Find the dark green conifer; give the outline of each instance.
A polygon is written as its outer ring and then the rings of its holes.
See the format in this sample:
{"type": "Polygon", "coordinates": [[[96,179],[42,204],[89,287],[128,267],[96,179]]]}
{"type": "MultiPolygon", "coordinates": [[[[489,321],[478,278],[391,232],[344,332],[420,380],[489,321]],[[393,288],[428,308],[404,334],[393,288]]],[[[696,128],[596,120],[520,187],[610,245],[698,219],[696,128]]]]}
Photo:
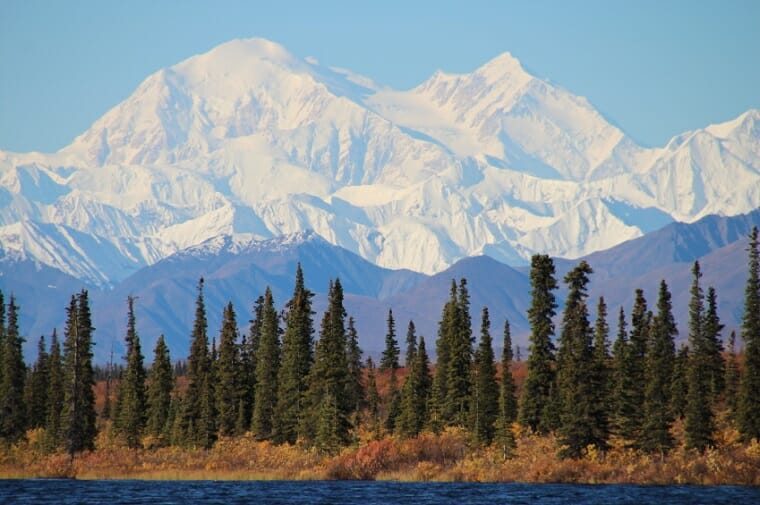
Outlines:
{"type": "Polygon", "coordinates": [[[516,393],[516,387],[511,367],[513,358],[511,334],[509,320],[505,320],[504,331],[503,349],[501,361],[502,371],[499,392],[499,412],[496,423],[496,441],[504,459],[510,458],[516,447],[516,442],[512,425],[516,421],[518,413],[518,407],[516,393]]]}
{"type": "Polygon", "coordinates": [[[729,420],[736,421],[739,388],[740,382],[740,370],[735,346],[736,334],[733,330],[729,337],[725,370],[725,399],[729,420]]]}
{"type": "Polygon", "coordinates": [[[349,382],[347,390],[349,397],[349,403],[353,406],[352,410],[355,415],[353,426],[358,429],[359,419],[358,415],[365,401],[364,392],[362,358],[362,351],[359,345],[358,335],[353,317],[349,317],[347,329],[347,355],[349,374],[349,382]]]}
{"type": "Polygon", "coordinates": [[[392,313],[392,309],[389,309],[387,319],[387,331],[385,339],[385,348],[382,354],[379,370],[382,372],[388,370],[399,368],[399,362],[400,350],[395,331],[395,321],[392,313]]]}
{"type": "Polygon", "coordinates": [[[128,306],[128,313],[127,330],[125,339],[126,355],[126,365],[120,382],[118,402],[119,408],[119,415],[116,425],[117,431],[123,436],[128,447],[137,449],[141,444],[141,436],[146,422],[146,399],[145,388],[146,374],[139,336],[137,333],[134,309],[134,297],[129,296],[127,300],[128,306]]]}
{"type": "Polygon", "coordinates": [[[409,374],[402,388],[401,411],[397,425],[397,430],[403,437],[416,437],[424,428],[428,421],[428,408],[432,393],[432,378],[429,369],[430,365],[425,343],[424,337],[420,336],[419,343],[415,345],[415,352],[412,362],[408,364],[409,374]]]}
{"type": "Polygon", "coordinates": [[[306,288],[301,267],[299,262],[296,273],[295,287],[292,297],[286,306],[285,329],[282,341],[282,357],[278,375],[278,393],[275,413],[274,440],[278,443],[295,443],[300,435],[298,428],[304,414],[304,398],[308,385],[308,376],[313,363],[313,336],[314,332],[312,303],[313,293],[306,288]]]}
{"type": "Polygon", "coordinates": [[[491,444],[494,439],[496,426],[496,420],[499,413],[499,387],[497,382],[495,361],[490,330],[490,319],[487,307],[483,307],[481,321],[481,335],[479,344],[475,354],[473,371],[475,377],[471,405],[471,420],[470,424],[474,441],[478,445],[486,446],[491,444]]]}
{"type": "Polygon", "coordinates": [[[198,293],[196,300],[195,318],[191,338],[191,343],[187,366],[187,375],[188,385],[183,401],[182,430],[184,434],[185,443],[195,447],[210,448],[216,439],[215,415],[213,401],[212,370],[212,361],[208,346],[209,346],[207,331],[208,326],[203,291],[204,279],[200,278],[197,289],[198,293]]]}
{"type": "Polygon", "coordinates": [[[376,379],[376,369],[373,361],[371,357],[368,357],[366,362],[367,374],[367,412],[370,429],[376,439],[380,438],[380,420],[379,416],[380,396],[377,388],[376,379]]]}
{"type": "Polygon", "coordinates": [[[0,371],[0,439],[9,444],[15,443],[24,436],[27,424],[26,407],[24,403],[24,394],[26,367],[24,363],[22,346],[24,341],[19,332],[18,319],[18,307],[15,302],[15,298],[12,294],[8,303],[7,326],[4,330],[2,361],[0,371]]]}
{"type": "Polygon", "coordinates": [[[558,368],[557,381],[560,414],[559,439],[561,446],[560,455],[564,457],[579,458],[589,446],[606,447],[606,440],[596,438],[602,433],[594,424],[596,420],[592,414],[595,408],[594,373],[588,369],[593,362],[593,335],[586,302],[589,276],[593,271],[584,260],[564,277],[564,281],[568,286],[568,290],[557,357],[558,368]]]}
{"type": "Polygon", "coordinates": [[[154,357],[147,389],[147,417],[146,432],[153,437],[159,437],[165,441],[169,441],[171,424],[170,414],[172,403],[172,392],[174,388],[174,381],[169,349],[165,342],[164,336],[160,335],[154,349],[154,357]]]}
{"type": "Polygon", "coordinates": [[[667,452],[673,445],[674,441],[670,431],[674,418],[671,406],[671,399],[675,351],[674,338],[678,332],[672,312],[671,295],[664,279],[660,285],[658,301],[658,311],[653,321],[646,358],[646,371],[647,383],[645,393],[643,430],[642,430],[639,445],[645,452],[667,452]]]}
{"type": "Polygon", "coordinates": [[[448,395],[448,375],[452,334],[456,325],[458,310],[456,281],[452,279],[450,290],[450,297],[443,307],[442,314],[438,329],[438,337],[436,343],[436,349],[437,359],[434,378],[433,393],[430,408],[430,427],[436,433],[449,422],[445,411],[448,395]]]}
{"type": "Polygon", "coordinates": [[[47,405],[45,427],[45,437],[44,444],[46,451],[52,452],[62,444],[61,420],[61,414],[64,399],[63,382],[64,381],[62,355],[55,328],[51,337],[51,343],[48,364],[47,405]]]}
{"type": "Polygon", "coordinates": [[[96,420],[94,390],[94,376],[92,364],[92,334],[94,330],[92,326],[88,292],[84,290],[72,297],[67,313],[64,347],[64,380],[63,385],[64,397],[61,417],[63,440],[66,451],[72,458],[74,453],[93,449],[96,432],[96,420]]]}
{"type": "Polygon", "coordinates": [[[671,409],[675,418],[680,419],[684,419],[688,393],[688,382],[687,378],[690,360],[690,354],[688,346],[682,345],[676,354],[674,365],[672,386],[671,387],[671,409]]]}
{"type": "Polygon", "coordinates": [[[744,312],[742,320],[741,335],[745,343],[743,365],[743,372],[740,384],[737,411],[737,424],[739,432],[743,440],[748,442],[753,439],[760,441],[760,240],[758,236],[758,227],[754,226],[750,234],[748,252],[748,278],[745,290],[744,312]]]}
{"type": "Polygon", "coordinates": [[[348,442],[350,426],[349,418],[353,405],[349,404],[347,389],[349,381],[349,373],[346,352],[345,309],[343,303],[344,298],[341,282],[337,279],[330,287],[328,294],[328,306],[321,323],[319,340],[316,346],[314,365],[309,376],[309,387],[306,400],[308,412],[302,417],[301,434],[321,451],[330,453],[348,442]]]}
{"type": "Polygon", "coordinates": [[[459,285],[458,294],[452,324],[448,331],[449,349],[449,361],[447,369],[447,382],[446,387],[447,393],[444,411],[445,417],[452,426],[468,426],[472,405],[473,383],[473,341],[469,308],[470,304],[466,278],[461,278],[459,285]]]}
{"type": "Polygon", "coordinates": [[[260,295],[254,303],[253,312],[253,318],[249,322],[249,331],[247,336],[243,336],[240,347],[241,384],[239,412],[237,426],[237,431],[242,434],[250,429],[255,401],[256,367],[263,315],[264,297],[260,295]]]}
{"type": "Polygon", "coordinates": [[[712,391],[711,380],[711,361],[704,326],[705,321],[704,296],[700,284],[701,272],[699,262],[695,261],[692,271],[694,278],[690,292],[691,296],[689,307],[689,343],[692,351],[687,373],[688,391],[685,412],[685,420],[686,448],[695,449],[701,452],[714,444],[713,434],[715,429],[713,412],[711,406],[712,391]]]}
{"type": "Polygon", "coordinates": [[[47,416],[47,397],[49,358],[45,343],[45,339],[42,335],[38,342],[38,353],[37,358],[28,376],[25,386],[25,404],[27,408],[27,420],[28,428],[44,428],[47,416]]]}
{"type": "Polygon", "coordinates": [[[709,286],[706,298],[707,305],[702,326],[704,335],[704,340],[711,394],[711,402],[714,404],[720,399],[725,387],[725,362],[723,357],[724,349],[721,334],[724,326],[720,321],[717,311],[717,295],[714,287],[709,286]]]}
{"type": "Polygon", "coordinates": [[[530,280],[531,284],[531,305],[528,311],[528,318],[531,328],[530,343],[530,352],[527,362],[527,374],[520,400],[518,421],[524,426],[535,432],[547,433],[554,428],[551,415],[547,415],[552,409],[552,391],[555,380],[555,349],[552,339],[554,332],[553,320],[557,306],[554,292],[557,288],[554,263],[548,255],[533,255],[531,262],[530,280]]]}
{"type": "Polygon", "coordinates": [[[220,436],[229,436],[237,434],[242,387],[241,372],[241,366],[239,356],[239,349],[237,341],[238,331],[236,316],[232,302],[228,302],[223,312],[222,323],[220,331],[218,357],[216,371],[216,407],[218,414],[218,428],[220,436]]]}
{"type": "Polygon", "coordinates": [[[410,367],[414,360],[416,349],[417,340],[415,324],[414,324],[413,320],[410,320],[408,326],[406,337],[406,347],[405,366],[410,367]]]}
{"type": "Polygon", "coordinates": [[[608,447],[606,442],[610,435],[610,419],[613,413],[611,360],[609,350],[609,326],[607,320],[608,315],[606,301],[600,296],[597,307],[597,316],[595,324],[591,367],[590,368],[593,399],[591,403],[591,413],[593,433],[593,439],[604,442],[599,443],[598,448],[605,451],[608,447]]]}
{"type": "Polygon", "coordinates": [[[612,349],[612,386],[613,390],[612,399],[613,407],[612,422],[613,432],[619,437],[631,443],[635,434],[635,427],[630,421],[634,415],[633,411],[639,407],[634,403],[633,387],[633,373],[631,369],[632,362],[630,358],[630,344],[628,340],[627,326],[624,309],[620,306],[618,321],[618,333],[612,349]]]}
{"type": "Polygon", "coordinates": [[[281,331],[277,312],[275,308],[271,289],[267,286],[264,297],[264,305],[262,318],[261,334],[257,356],[256,369],[255,401],[251,426],[254,434],[260,440],[270,439],[273,433],[274,411],[277,401],[277,393],[278,389],[277,378],[279,372],[281,347],[280,340],[281,331]]]}

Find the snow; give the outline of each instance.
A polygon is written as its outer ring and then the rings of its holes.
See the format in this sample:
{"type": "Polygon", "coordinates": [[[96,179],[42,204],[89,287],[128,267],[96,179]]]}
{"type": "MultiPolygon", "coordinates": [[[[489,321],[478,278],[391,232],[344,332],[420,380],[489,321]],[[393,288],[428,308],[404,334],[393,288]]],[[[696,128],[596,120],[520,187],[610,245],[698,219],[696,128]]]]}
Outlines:
{"type": "Polygon", "coordinates": [[[465,256],[484,253],[514,264],[525,263],[534,252],[575,257],[612,246],[651,230],[670,219],[690,222],[712,213],[735,215],[760,207],[760,111],[750,110],[736,119],[677,136],[662,148],[642,148],[608,122],[586,99],[529,74],[515,57],[505,52],[469,74],[438,72],[410,91],[393,90],[347,70],[325,66],[313,58],[299,59],[280,45],[264,39],[234,40],[151,75],[125,101],[115,106],[68,146],[54,154],[0,152],[0,247],[8,254],[21,254],[101,286],[116,282],[145,265],[198,245],[223,247],[214,237],[232,235],[229,247],[307,230],[382,266],[434,273],[465,256]]]}

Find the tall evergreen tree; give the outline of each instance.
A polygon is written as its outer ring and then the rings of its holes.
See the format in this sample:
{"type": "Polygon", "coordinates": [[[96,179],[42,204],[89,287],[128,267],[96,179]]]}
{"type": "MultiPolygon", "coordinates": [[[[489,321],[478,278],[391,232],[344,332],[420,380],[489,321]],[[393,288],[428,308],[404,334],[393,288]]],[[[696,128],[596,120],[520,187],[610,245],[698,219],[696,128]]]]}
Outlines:
{"type": "Polygon", "coordinates": [[[19,333],[18,318],[18,307],[15,302],[15,298],[12,294],[8,303],[7,326],[4,331],[2,359],[2,367],[0,371],[0,438],[7,443],[14,443],[24,436],[27,423],[26,414],[26,407],[24,403],[24,392],[26,369],[23,359],[22,347],[24,340],[19,333]]]}
{"type": "Polygon", "coordinates": [[[125,340],[125,345],[127,352],[126,359],[127,363],[120,382],[118,403],[119,407],[119,417],[116,425],[119,433],[123,436],[128,447],[135,448],[140,447],[140,440],[146,419],[146,399],[145,388],[146,374],[139,336],[137,333],[134,309],[134,297],[129,296],[127,300],[128,310],[127,330],[125,340]]]}
{"type": "Polygon", "coordinates": [[[92,364],[92,334],[94,330],[92,326],[88,292],[84,290],[72,297],[67,313],[64,347],[64,398],[61,417],[65,449],[72,458],[75,452],[93,449],[96,432],[96,419],[94,390],[94,374],[92,364]]]}
{"type": "Polygon", "coordinates": [[[560,413],[559,441],[562,446],[560,453],[563,457],[579,458],[590,444],[599,447],[606,447],[606,440],[596,438],[602,432],[595,427],[596,420],[592,414],[594,407],[594,374],[589,372],[588,367],[593,361],[593,335],[586,303],[589,276],[594,271],[584,260],[564,277],[564,281],[568,286],[568,290],[557,357],[558,368],[557,379],[560,413]]]}
{"type": "Polygon", "coordinates": [[[610,435],[610,419],[613,413],[612,390],[612,379],[609,349],[609,326],[607,320],[607,306],[604,298],[600,297],[597,307],[597,317],[594,329],[594,336],[591,368],[592,394],[591,411],[593,434],[593,438],[598,441],[598,449],[607,450],[607,441],[610,435]]]}
{"type": "Polygon", "coordinates": [[[358,427],[358,415],[364,403],[364,392],[362,358],[362,351],[359,345],[358,335],[353,317],[349,317],[347,329],[347,347],[346,351],[348,363],[349,377],[349,382],[347,390],[349,397],[349,403],[353,406],[352,410],[357,416],[353,426],[358,427]]]}
{"type": "Polygon", "coordinates": [[[472,405],[473,383],[473,344],[474,340],[472,336],[469,296],[466,279],[462,278],[459,283],[458,294],[452,326],[449,330],[449,360],[447,372],[447,394],[444,412],[450,424],[457,426],[464,426],[468,424],[472,405]]]}
{"type": "Polygon", "coordinates": [[[64,378],[62,356],[56,330],[54,328],[51,338],[51,344],[48,365],[47,403],[45,427],[45,439],[44,443],[46,450],[52,451],[59,447],[62,443],[61,422],[61,413],[63,406],[64,395],[63,386],[64,378]]]}
{"type": "Polygon", "coordinates": [[[725,387],[725,362],[723,357],[724,349],[721,334],[724,326],[720,321],[717,311],[717,295],[714,287],[709,286],[706,298],[707,305],[702,326],[704,335],[704,340],[711,394],[711,402],[716,403],[722,394],[725,387]]]}
{"type": "Polygon", "coordinates": [[[242,433],[250,429],[255,401],[256,367],[263,318],[264,300],[263,295],[258,297],[254,304],[253,311],[253,317],[250,321],[248,336],[242,338],[240,349],[241,375],[241,396],[237,426],[237,430],[242,433]]]}
{"type": "Polygon", "coordinates": [[[492,340],[490,333],[490,319],[487,307],[483,307],[481,321],[481,337],[475,356],[473,369],[475,377],[473,391],[470,426],[471,426],[475,443],[479,445],[490,445],[494,439],[497,417],[499,413],[499,387],[497,382],[495,361],[492,340]]]}
{"type": "Polygon", "coordinates": [[[406,347],[405,366],[410,367],[413,363],[416,352],[416,346],[417,342],[416,329],[413,320],[410,320],[408,325],[406,337],[406,347]]]}
{"type": "Polygon", "coordinates": [[[502,457],[506,459],[511,456],[516,446],[515,436],[511,425],[517,420],[518,408],[516,393],[516,387],[511,368],[513,358],[511,332],[509,320],[505,320],[503,342],[503,350],[501,359],[502,371],[499,393],[499,412],[496,423],[496,440],[502,453],[502,457]]]}
{"type": "Polygon", "coordinates": [[[760,441],[760,385],[760,240],[758,236],[758,227],[754,226],[749,237],[748,258],[748,277],[745,291],[744,310],[741,329],[741,335],[745,343],[744,351],[743,372],[740,384],[737,411],[737,424],[739,432],[743,440],[748,441],[755,439],[760,441]]]}
{"type": "Polygon", "coordinates": [[[174,388],[174,380],[169,349],[165,342],[164,336],[160,335],[154,349],[154,357],[147,389],[147,417],[146,432],[155,437],[160,437],[165,441],[169,441],[170,433],[170,411],[172,403],[172,392],[174,388]]]}
{"type": "Polygon", "coordinates": [[[688,393],[688,382],[687,378],[690,360],[690,354],[688,346],[682,345],[676,353],[673,372],[673,378],[671,388],[671,410],[675,418],[680,419],[684,419],[688,393]]]}
{"type": "Polygon", "coordinates": [[[729,419],[736,421],[738,402],[738,397],[740,381],[740,371],[736,349],[736,332],[732,331],[729,338],[727,356],[725,370],[725,398],[729,419]]]}
{"type": "Polygon", "coordinates": [[[675,355],[674,337],[679,333],[672,312],[671,295],[664,279],[660,285],[658,301],[658,312],[653,321],[646,358],[646,373],[647,381],[645,395],[643,428],[639,445],[646,452],[665,452],[673,446],[674,441],[670,431],[674,418],[670,403],[675,355]]]}
{"type": "Polygon", "coordinates": [[[691,296],[689,307],[689,342],[692,352],[687,374],[688,389],[685,418],[686,447],[695,449],[701,452],[714,444],[713,433],[715,429],[713,413],[711,407],[712,390],[711,381],[711,359],[704,326],[705,320],[704,297],[700,282],[702,275],[699,262],[695,261],[692,271],[694,278],[690,292],[691,296]]]}
{"type": "Polygon", "coordinates": [[[446,414],[445,409],[448,396],[448,381],[452,334],[455,330],[458,313],[457,287],[456,281],[452,279],[450,290],[450,297],[443,307],[442,314],[438,329],[438,337],[436,343],[436,349],[437,359],[433,387],[433,396],[431,401],[430,426],[433,431],[438,432],[449,420],[446,414]]]}
{"type": "Polygon", "coordinates": [[[402,436],[415,437],[423,430],[428,421],[429,414],[428,408],[432,393],[432,378],[430,372],[430,363],[426,349],[424,337],[420,336],[419,343],[415,345],[415,353],[412,361],[408,364],[409,374],[402,388],[401,411],[397,425],[397,430],[402,436]]]}
{"type": "Polygon", "coordinates": [[[393,317],[392,309],[389,309],[387,319],[387,331],[385,339],[385,348],[382,354],[379,370],[382,371],[400,368],[399,367],[399,362],[400,350],[395,331],[395,321],[393,317]]]}
{"type": "Polygon", "coordinates": [[[183,406],[182,424],[185,442],[190,445],[206,448],[210,448],[214,443],[216,436],[212,381],[212,364],[207,333],[208,326],[203,292],[204,280],[201,276],[198,284],[194,323],[191,338],[191,343],[187,366],[187,375],[188,385],[182,402],[183,406]]]}
{"type": "Polygon", "coordinates": [[[340,279],[330,285],[328,296],[328,306],[321,323],[319,340],[316,345],[315,362],[309,376],[309,389],[307,393],[307,404],[310,412],[302,418],[302,435],[322,452],[332,453],[348,442],[350,425],[349,416],[354,406],[349,403],[346,391],[349,383],[349,373],[346,352],[345,309],[343,303],[344,297],[340,279]]]}
{"type": "Polygon", "coordinates": [[[367,374],[367,408],[368,420],[371,432],[373,433],[375,438],[380,438],[380,420],[379,416],[380,396],[377,388],[376,377],[376,369],[373,361],[371,357],[368,357],[366,362],[367,374]]]}
{"type": "Polygon", "coordinates": [[[223,436],[230,436],[237,433],[242,387],[241,366],[239,356],[239,349],[237,341],[238,331],[236,316],[231,300],[223,310],[222,323],[220,331],[218,357],[216,371],[215,403],[218,415],[217,421],[219,434],[223,436]]]}
{"type": "Polygon", "coordinates": [[[45,339],[42,335],[38,342],[38,353],[37,358],[28,376],[25,386],[25,404],[27,408],[27,424],[29,428],[44,428],[47,415],[47,397],[49,357],[45,344],[45,339]]]}
{"type": "Polygon", "coordinates": [[[531,262],[530,278],[531,286],[531,305],[528,311],[528,318],[531,328],[530,343],[530,354],[527,361],[527,374],[520,400],[518,421],[524,426],[535,432],[545,433],[553,429],[551,418],[546,412],[552,408],[552,391],[555,380],[555,349],[552,339],[554,332],[553,318],[556,314],[557,303],[554,293],[558,286],[555,276],[555,268],[553,260],[547,255],[533,255],[531,262]]]}
{"type": "Polygon", "coordinates": [[[275,306],[271,289],[267,286],[264,297],[264,304],[261,334],[257,356],[256,371],[255,399],[251,429],[258,439],[263,440],[271,438],[273,434],[274,411],[277,401],[277,394],[278,388],[277,379],[279,371],[281,346],[280,341],[281,332],[278,315],[275,306]]]}
{"type": "Polygon", "coordinates": [[[286,306],[285,329],[282,341],[282,357],[278,375],[278,392],[275,413],[274,440],[279,443],[295,443],[300,434],[298,428],[304,414],[304,398],[308,385],[308,376],[313,363],[314,332],[312,303],[313,293],[305,287],[303,273],[299,262],[297,269],[294,292],[292,297],[286,306]]]}
{"type": "Polygon", "coordinates": [[[634,401],[632,362],[629,357],[631,352],[624,309],[620,307],[618,319],[618,329],[617,336],[612,348],[612,372],[613,406],[612,423],[614,433],[621,438],[632,443],[635,435],[635,427],[630,420],[636,415],[632,412],[639,407],[634,401]]]}

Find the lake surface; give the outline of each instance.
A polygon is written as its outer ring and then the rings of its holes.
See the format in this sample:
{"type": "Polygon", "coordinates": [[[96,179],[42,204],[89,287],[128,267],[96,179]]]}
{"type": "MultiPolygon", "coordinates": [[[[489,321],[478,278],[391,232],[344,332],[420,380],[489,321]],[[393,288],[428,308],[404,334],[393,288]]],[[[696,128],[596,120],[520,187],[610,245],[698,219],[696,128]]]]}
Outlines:
{"type": "Polygon", "coordinates": [[[27,504],[31,505],[46,504],[66,505],[85,504],[180,504],[184,505],[213,504],[233,505],[238,504],[352,504],[363,505],[396,504],[445,504],[460,505],[489,503],[508,504],[549,504],[553,505],[610,504],[627,504],[688,505],[707,504],[760,505],[760,488],[727,487],[598,485],[530,484],[400,483],[396,482],[300,482],[278,481],[269,482],[209,481],[86,481],[64,480],[0,480],[0,505],[27,504]]]}

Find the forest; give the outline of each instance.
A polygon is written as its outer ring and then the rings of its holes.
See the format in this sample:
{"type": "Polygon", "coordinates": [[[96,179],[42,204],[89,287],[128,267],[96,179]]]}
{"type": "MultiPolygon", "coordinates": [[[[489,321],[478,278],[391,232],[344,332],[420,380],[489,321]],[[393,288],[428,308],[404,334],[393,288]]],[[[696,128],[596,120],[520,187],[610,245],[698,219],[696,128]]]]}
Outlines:
{"type": "Polygon", "coordinates": [[[453,279],[439,322],[433,364],[425,337],[417,335],[411,320],[401,340],[392,311],[388,310],[384,352],[377,362],[363,356],[353,318],[346,313],[340,279],[329,282],[327,307],[317,326],[310,292],[299,264],[292,296],[280,313],[269,289],[254,302],[249,327],[241,331],[234,305],[227,303],[217,337],[209,338],[203,278],[199,279],[188,359],[175,363],[162,336],[156,342],[151,367],[146,367],[136,323],[135,298],[128,297],[124,364],[93,364],[93,328],[87,290],[72,295],[61,340],[54,330],[49,343],[41,336],[35,363],[24,363],[17,302],[0,297],[0,477],[157,478],[303,478],[675,483],[760,485],[760,243],[756,226],[749,239],[744,311],[739,337],[732,330],[725,341],[714,288],[702,286],[699,261],[693,263],[688,326],[679,330],[674,319],[668,285],[663,279],[653,307],[638,288],[632,308],[617,308],[617,328],[610,328],[604,298],[591,302],[586,291],[594,270],[583,260],[562,279],[568,291],[561,314],[555,295],[560,286],[551,256],[533,255],[530,270],[530,344],[526,361],[515,360],[509,320],[498,325],[503,352],[497,361],[489,308],[480,310],[477,338],[474,334],[467,279],[453,279]],[[687,332],[687,344],[675,349],[678,332],[687,332]]]}

